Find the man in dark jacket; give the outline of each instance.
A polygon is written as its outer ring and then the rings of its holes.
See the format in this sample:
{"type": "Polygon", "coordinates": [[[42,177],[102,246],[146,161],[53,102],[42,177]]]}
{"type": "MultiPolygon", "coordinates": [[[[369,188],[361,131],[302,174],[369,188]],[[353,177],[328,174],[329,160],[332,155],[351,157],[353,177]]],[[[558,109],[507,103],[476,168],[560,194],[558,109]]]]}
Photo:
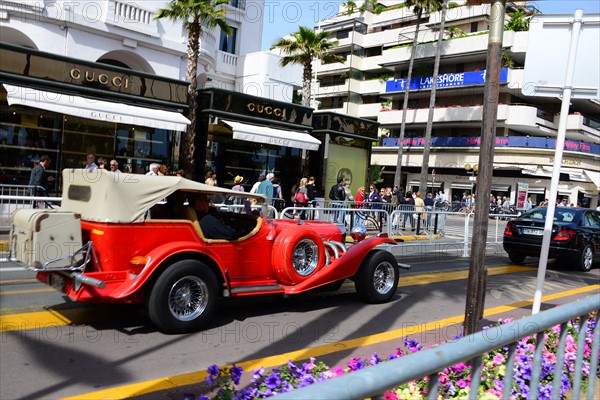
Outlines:
{"type": "MultiPolygon", "coordinates": [[[[344,180],[342,177],[338,177],[337,184],[331,187],[329,195],[331,202],[332,200],[331,206],[334,208],[343,208],[343,203],[346,197],[345,193],[344,184],[344,180]]],[[[345,212],[341,211],[342,212],[337,212],[334,216],[334,222],[340,224],[344,223],[345,216],[345,212]]]]}
{"type": "MultiPolygon", "coordinates": [[[[31,172],[30,178],[29,185],[32,186],[31,192],[33,196],[47,196],[48,194],[47,186],[48,182],[48,178],[45,169],[50,164],[51,160],[49,156],[45,155],[40,157],[38,165],[33,168],[31,172]]],[[[34,202],[33,208],[37,208],[37,202],[34,202]]]]}

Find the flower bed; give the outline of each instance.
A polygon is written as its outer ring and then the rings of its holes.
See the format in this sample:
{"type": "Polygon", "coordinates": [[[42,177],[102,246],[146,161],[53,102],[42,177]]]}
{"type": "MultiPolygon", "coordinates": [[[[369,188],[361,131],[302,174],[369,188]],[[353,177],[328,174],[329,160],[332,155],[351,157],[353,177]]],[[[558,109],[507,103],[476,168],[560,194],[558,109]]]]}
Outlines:
{"type": "MultiPolygon", "coordinates": [[[[210,393],[199,395],[191,394],[185,395],[184,400],[235,399],[250,399],[271,397],[279,393],[286,392],[321,381],[326,380],[384,362],[375,352],[369,359],[353,358],[348,361],[345,367],[338,366],[330,369],[327,365],[312,358],[300,367],[290,360],[286,365],[267,371],[263,368],[253,371],[251,384],[244,388],[238,388],[243,372],[242,368],[234,365],[227,367],[219,367],[215,365],[209,367],[207,380],[213,389],[210,393]]],[[[560,395],[553,395],[552,390],[557,359],[556,354],[560,335],[560,326],[556,326],[545,332],[540,377],[538,387],[538,398],[551,400],[568,398],[573,382],[580,326],[579,320],[571,320],[567,326],[568,331],[565,348],[565,355],[560,388],[560,395]]],[[[508,355],[508,347],[503,347],[485,354],[482,359],[481,376],[478,399],[501,399],[508,355]]],[[[535,336],[527,336],[517,342],[510,399],[528,399],[536,342],[535,336]]],[[[438,398],[443,399],[467,398],[469,394],[472,366],[462,362],[439,372],[439,383],[438,398]]],[[[387,391],[384,396],[385,400],[408,399],[425,399],[428,394],[428,377],[402,384],[387,391]]],[[[595,326],[595,317],[591,315],[584,329],[585,339],[582,368],[583,387],[584,391],[590,375],[598,377],[599,371],[590,371],[593,333],[595,326]]],[[[398,358],[406,354],[422,351],[423,347],[417,341],[404,338],[404,348],[398,347],[395,352],[388,356],[387,360],[398,358]]],[[[510,319],[498,321],[501,324],[510,322],[510,319]]]]}

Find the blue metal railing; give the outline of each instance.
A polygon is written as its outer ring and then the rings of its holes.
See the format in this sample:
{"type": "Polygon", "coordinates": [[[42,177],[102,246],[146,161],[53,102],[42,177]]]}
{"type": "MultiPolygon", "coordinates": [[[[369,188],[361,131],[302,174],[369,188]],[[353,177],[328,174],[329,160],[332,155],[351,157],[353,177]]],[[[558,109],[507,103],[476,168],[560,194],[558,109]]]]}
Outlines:
{"type": "MultiPolygon", "coordinates": [[[[480,383],[482,356],[486,353],[509,345],[503,388],[503,399],[509,399],[512,385],[514,363],[518,340],[535,334],[537,347],[534,356],[530,386],[529,399],[536,399],[542,364],[542,349],[544,342],[544,331],[559,324],[561,325],[559,342],[557,348],[555,377],[552,394],[559,393],[561,382],[562,368],[565,357],[565,345],[567,337],[567,322],[576,317],[581,317],[581,329],[585,329],[588,319],[588,314],[600,308],[600,294],[598,294],[527,317],[488,329],[436,347],[409,354],[395,359],[289,392],[277,395],[277,399],[361,399],[378,396],[390,389],[402,384],[429,376],[429,399],[436,399],[438,395],[438,383],[439,373],[448,367],[464,362],[473,365],[472,378],[469,399],[477,399],[480,383]]],[[[600,325],[596,313],[590,367],[590,377],[587,389],[587,400],[593,400],[595,391],[595,376],[598,370],[598,360],[600,337],[600,325]]],[[[571,397],[579,400],[582,385],[582,372],[586,334],[580,334],[575,364],[575,373],[571,397]]]]}

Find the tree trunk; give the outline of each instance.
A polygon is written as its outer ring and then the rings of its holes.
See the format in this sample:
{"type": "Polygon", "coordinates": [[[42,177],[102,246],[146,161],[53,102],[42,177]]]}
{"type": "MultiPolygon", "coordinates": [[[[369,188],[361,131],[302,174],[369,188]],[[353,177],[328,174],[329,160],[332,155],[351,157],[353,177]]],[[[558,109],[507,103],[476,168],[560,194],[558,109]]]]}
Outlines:
{"type": "Polygon", "coordinates": [[[446,16],[447,4],[448,0],[443,0],[441,15],[440,30],[438,39],[432,79],[432,86],[430,96],[430,100],[428,117],[424,141],[423,158],[419,189],[422,193],[424,199],[424,195],[427,191],[427,182],[430,152],[432,131],[432,127],[436,97],[437,81],[441,54],[443,42],[444,30],[446,16]]]}
{"type": "Polygon", "coordinates": [[[311,84],[313,76],[312,69],[312,60],[304,65],[303,74],[302,102],[302,106],[310,107],[311,101],[311,84]]]}
{"type": "Polygon", "coordinates": [[[189,32],[187,74],[187,79],[189,83],[187,94],[187,99],[189,108],[188,113],[188,118],[191,122],[181,139],[180,150],[180,168],[185,171],[185,176],[190,179],[195,179],[195,144],[197,111],[197,71],[199,48],[199,40],[201,29],[198,21],[194,21],[189,32]]]}
{"type": "Polygon", "coordinates": [[[479,163],[479,173],[477,187],[478,192],[474,218],[466,301],[464,327],[464,336],[477,332],[481,328],[477,325],[483,316],[487,276],[487,269],[485,265],[485,256],[488,227],[489,209],[488,205],[492,178],[495,141],[495,134],[497,122],[497,109],[499,96],[502,43],[505,9],[505,0],[493,0],[491,5],[489,37],[486,67],[479,163]]]}
{"type": "Polygon", "coordinates": [[[400,134],[398,142],[398,157],[394,181],[394,185],[397,185],[400,189],[401,178],[401,174],[403,151],[403,144],[405,133],[406,117],[410,87],[410,82],[412,78],[412,73],[418,42],[418,37],[422,13],[422,9],[420,8],[417,15],[417,21],[415,29],[415,36],[413,42],[409,64],[408,73],[406,81],[403,106],[403,110],[400,134]]]}

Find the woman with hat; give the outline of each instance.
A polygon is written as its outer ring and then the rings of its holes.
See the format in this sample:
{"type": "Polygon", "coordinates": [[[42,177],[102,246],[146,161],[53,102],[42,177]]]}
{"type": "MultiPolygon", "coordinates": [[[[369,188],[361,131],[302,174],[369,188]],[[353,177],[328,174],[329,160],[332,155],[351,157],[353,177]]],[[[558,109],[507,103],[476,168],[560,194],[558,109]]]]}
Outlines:
{"type": "Polygon", "coordinates": [[[233,190],[244,192],[246,192],[245,191],[244,187],[240,184],[242,183],[244,179],[242,176],[238,175],[234,177],[234,185],[232,189],[233,190]]]}

